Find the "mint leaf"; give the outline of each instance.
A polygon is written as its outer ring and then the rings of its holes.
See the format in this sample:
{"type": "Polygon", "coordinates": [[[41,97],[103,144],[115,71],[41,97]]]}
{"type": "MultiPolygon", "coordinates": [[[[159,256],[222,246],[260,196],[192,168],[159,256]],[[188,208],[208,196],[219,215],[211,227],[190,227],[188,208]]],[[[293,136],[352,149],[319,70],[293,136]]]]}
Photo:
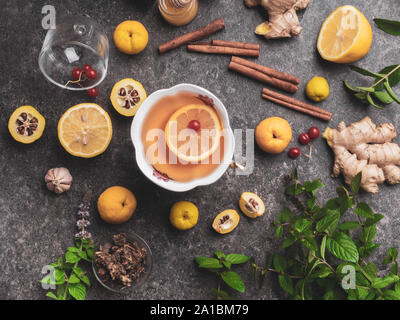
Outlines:
{"type": "Polygon", "coordinates": [[[297,232],[301,233],[305,231],[311,227],[312,223],[312,221],[305,219],[301,218],[297,218],[294,227],[297,232]]]}
{"type": "Polygon", "coordinates": [[[346,231],[356,229],[360,227],[360,225],[358,221],[346,221],[344,222],[338,226],[338,229],[342,231],[346,231]]]}
{"type": "Polygon", "coordinates": [[[388,251],[387,256],[385,258],[383,262],[383,264],[387,265],[393,262],[397,259],[398,253],[397,249],[393,247],[392,247],[388,249],[388,251]]]}
{"type": "Polygon", "coordinates": [[[250,259],[246,256],[241,254],[230,254],[226,256],[226,260],[230,262],[232,264],[241,264],[246,262],[250,259]]]}
{"type": "Polygon", "coordinates": [[[282,289],[291,295],[293,295],[293,286],[292,279],[286,274],[284,275],[279,275],[278,278],[279,283],[282,289]]]}
{"type": "Polygon", "coordinates": [[[225,254],[223,252],[219,251],[215,251],[214,255],[215,253],[215,255],[218,259],[225,258],[225,254]]]}
{"type": "Polygon", "coordinates": [[[56,300],[58,300],[57,296],[52,292],[47,292],[46,296],[56,300]]]}
{"type": "Polygon", "coordinates": [[[215,258],[203,257],[196,257],[195,259],[198,264],[198,267],[201,268],[214,269],[218,269],[223,267],[219,260],[215,258]]]}
{"type": "Polygon", "coordinates": [[[316,191],[324,186],[324,184],[318,179],[313,181],[312,182],[308,181],[304,183],[304,190],[312,194],[313,195],[315,195],[316,191]]]}
{"type": "Polygon", "coordinates": [[[232,288],[242,293],[245,291],[245,286],[242,278],[236,272],[232,271],[226,271],[221,273],[221,277],[225,283],[231,287],[232,288]]]}
{"type": "Polygon", "coordinates": [[[327,215],[316,224],[316,230],[319,232],[323,232],[332,233],[336,229],[340,219],[340,213],[338,210],[334,211],[328,210],[327,215]]]}
{"type": "Polygon", "coordinates": [[[329,252],[338,258],[345,261],[354,262],[358,262],[359,258],[359,254],[356,246],[352,240],[349,236],[342,232],[338,232],[333,235],[333,237],[328,237],[326,245],[329,252]]]}
{"type": "Polygon", "coordinates": [[[77,275],[73,273],[70,277],[69,279],[69,283],[72,284],[80,283],[80,280],[77,275]]]}
{"type": "Polygon", "coordinates": [[[358,194],[361,184],[362,176],[362,172],[360,172],[352,179],[350,187],[353,193],[354,194],[358,194]]]}
{"type": "Polygon", "coordinates": [[[86,288],[83,284],[79,283],[75,284],[73,284],[68,287],[68,291],[71,296],[77,300],[85,300],[86,294],[86,288]]]}
{"type": "Polygon", "coordinates": [[[381,19],[376,18],[374,21],[378,28],[391,35],[398,36],[400,36],[400,22],[398,21],[389,20],[385,19],[381,19]]]}
{"type": "Polygon", "coordinates": [[[380,214],[374,214],[372,218],[368,218],[365,223],[364,226],[367,227],[371,226],[375,224],[384,218],[384,216],[380,214]]]}
{"type": "Polygon", "coordinates": [[[81,258],[77,255],[75,253],[68,251],[65,255],[65,259],[67,263],[74,263],[78,262],[81,258]]]}
{"type": "Polygon", "coordinates": [[[287,263],[286,258],[278,254],[274,254],[273,259],[273,263],[274,269],[278,271],[278,272],[282,272],[286,270],[287,266],[287,263]]]}
{"type": "Polygon", "coordinates": [[[398,281],[399,281],[399,276],[391,274],[390,274],[383,278],[375,278],[372,284],[373,288],[380,289],[384,288],[398,281]]]}
{"type": "Polygon", "coordinates": [[[380,75],[369,71],[363,68],[353,65],[349,65],[349,67],[351,70],[356,72],[362,75],[371,77],[376,78],[383,78],[380,75]]]}
{"type": "Polygon", "coordinates": [[[360,202],[356,208],[355,211],[356,214],[363,217],[368,218],[373,218],[374,216],[372,209],[369,206],[369,205],[363,202],[360,202]]]}
{"type": "Polygon", "coordinates": [[[284,208],[279,214],[277,219],[278,223],[285,223],[290,222],[291,218],[293,217],[293,213],[287,208],[284,208]]]}
{"type": "Polygon", "coordinates": [[[400,300],[400,293],[397,292],[393,290],[385,290],[384,292],[384,296],[385,300],[400,300]]]}
{"type": "Polygon", "coordinates": [[[294,244],[297,240],[293,235],[289,235],[283,242],[282,245],[282,249],[284,249],[289,247],[294,244]]]}

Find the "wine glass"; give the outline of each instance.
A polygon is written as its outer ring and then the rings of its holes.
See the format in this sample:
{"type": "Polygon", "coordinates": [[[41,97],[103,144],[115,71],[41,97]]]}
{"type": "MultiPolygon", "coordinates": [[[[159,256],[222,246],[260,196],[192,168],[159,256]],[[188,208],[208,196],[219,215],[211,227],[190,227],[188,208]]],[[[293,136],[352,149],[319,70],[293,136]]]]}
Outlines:
{"type": "Polygon", "coordinates": [[[103,81],[107,74],[109,54],[109,42],[107,37],[101,26],[89,18],[81,16],[75,16],[69,15],[57,19],[56,28],[48,31],[43,44],[39,57],[39,66],[41,71],[48,80],[54,84],[62,88],[72,90],[87,90],[96,87],[103,81]],[[98,73],[94,79],[90,79],[83,74],[78,79],[73,77],[72,72],[75,67],[80,69],[85,65],[89,65],[98,73]]]}

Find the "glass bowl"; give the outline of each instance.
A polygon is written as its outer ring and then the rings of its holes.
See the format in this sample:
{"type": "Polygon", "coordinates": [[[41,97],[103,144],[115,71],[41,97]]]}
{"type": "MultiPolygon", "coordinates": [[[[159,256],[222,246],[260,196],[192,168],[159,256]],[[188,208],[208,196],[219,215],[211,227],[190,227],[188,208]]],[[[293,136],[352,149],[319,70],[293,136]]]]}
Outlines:
{"type": "Polygon", "coordinates": [[[103,81],[107,74],[109,54],[109,41],[102,27],[94,21],[84,16],[78,16],[68,15],[57,19],[57,24],[55,29],[48,30],[39,56],[39,66],[41,71],[47,80],[56,85],[64,89],[77,91],[86,90],[97,86],[103,81]],[[97,77],[93,81],[84,76],[82,81],[77,83],[71,82],[77,79],[72,79],[72,70],[75,68],[81,68],[86,64],[90,64],[97,72],[97,77]]]}
{"type": "MultiPolygon", "coordinates": [[[[140,278],[135,281],[133,281],[131,287],[123,287],[121,284],[110,281],[104,281],[97,273],[98,269],[95,262],[96,258],[96,253],[92,260],[92,266],[93,272],[96,278],[101,285],[108,290],[114,293],[122,294],[126,294],[142,286],[146,281],[151,273],[153,260],[152,259],[152,253],[150,248],[144,239],[134,233],[126,233],[126,237],[129,242],[136,242],[140,248],[144,248],[148,251],[145,260],[146,261],[145,268],[145,272],[140,278]]],[[[95,253],[100,250],[98,244],[95,248],[95,253]]],[[[107,241],[113,244],[112,238],[107,241]]]]}

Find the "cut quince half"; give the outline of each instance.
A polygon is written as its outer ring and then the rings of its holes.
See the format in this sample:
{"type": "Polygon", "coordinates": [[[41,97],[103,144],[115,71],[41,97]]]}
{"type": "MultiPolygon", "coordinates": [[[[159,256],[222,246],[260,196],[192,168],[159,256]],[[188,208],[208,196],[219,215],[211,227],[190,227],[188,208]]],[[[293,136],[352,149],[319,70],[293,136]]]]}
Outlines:
{"type": "Polygon", "coordinates": [[[216,216],[213,222],[212,226],[215,231],[221,234],[226,234],[234,230],[237,226],[240,220],[240,217],[236,210],[230,209],[226,210],[225,210],[216,216]]]}
{"type": "Polygon", "coordinates": [[[93,103],[83,103],[70,108],[64,114],[60,119],[58,125],[58,136],[61,144],[67,152],[74,156],[85,158],[91,158],[101,154],[106,150],[111,140],[113,131],[111,120],[107,112],[98,105],[93,103]]]}
{"type": "Polygon", "coordinates": [[[169,118],[165,130],[166,142],[168,147],[181,161],[185,161],[191,163],[198,163],[210,157],[219,147],[221,135],[221,124],[217,113],[214,108],[204,105],[200,105],[192,104],[179,109],[169,118]],[[192,129],[192,123],[196,123],[196,130],[192,129]]]}
{"type": "Polygon", "coordinates": [[[147,97],[146,91],[140,82],[130,78],[126,78],[116,83],[112,90],[110,98],[112,104],[116,111],[122,115],[129,117],[134,116],[140,106],[147,97]]]}
{"type": "Polygon", "coordinates": [[[45,119],[34,107],[30,106],[21,106],[14,111],[9,119],[8,128],[11,135],[16,141],[26,144],[30,144],[39,139],[42,135],[45,128],[45,119]]]}
{"type": "Polygon", "coordinates": [[[263,215],[265,211],[265,206],[261,198],[257,195],[251,192],[244,192],[241,196],[240,200],[239,201],[239,206],[242,212],[247,216],[254,219],[263,215]]]}

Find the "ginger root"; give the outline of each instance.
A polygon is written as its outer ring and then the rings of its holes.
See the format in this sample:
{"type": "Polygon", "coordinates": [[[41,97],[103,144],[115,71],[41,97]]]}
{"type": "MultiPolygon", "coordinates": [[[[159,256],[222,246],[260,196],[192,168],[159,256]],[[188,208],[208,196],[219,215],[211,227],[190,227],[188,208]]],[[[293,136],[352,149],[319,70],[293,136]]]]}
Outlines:
{"type": "Polygon", "coordinates": [[[249,8],[260,5],[266,10],[268,10],[269,20],[257,26],[255,33],[263,36],[267,39],[292,37],[290,35],[299,35],[303,29],[300,25],[296,11],[298,10],[305,9],[312,0],[244,0],[247,7],[249,8]]]}
{"type": "Polygon", "coordinates": [[[377,193],[379,190],[378,185],[386,181],[390,184],[396,184],[400,183],[400,151],[400,147],[396,144],[391,142],[397,135],[395,127],[389,123],[382,124],[377,127],[368,116],[360,121],[353,123],[347,127],[345,123],[341,122],[336,129],[327,128],[323,135],[329,145],[332,149],[335,155],[335,159],[333,171],[333,176],[337,177],[341,173],[344,175],[345,183],[350,184],[352,179],[360,172],[362,172],[362,177],[361,186],[366,192],[377,193]]]}

